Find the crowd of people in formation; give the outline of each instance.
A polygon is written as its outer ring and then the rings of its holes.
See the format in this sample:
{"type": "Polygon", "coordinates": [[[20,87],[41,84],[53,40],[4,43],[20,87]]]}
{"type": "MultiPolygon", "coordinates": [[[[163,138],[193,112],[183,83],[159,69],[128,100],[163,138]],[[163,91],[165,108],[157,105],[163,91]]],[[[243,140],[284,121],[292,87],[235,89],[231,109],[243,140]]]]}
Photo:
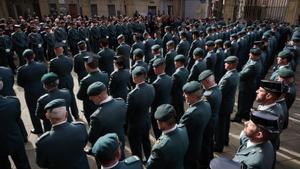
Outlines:
{"type": "Polygon", "coordinates": [[[83,17],[59,16],[59,17],[4,19],[0,21],[0,169],[11,169],[10,157],[18,169],[31,169],[24,145],[27,141],[27,134],[21,116],[26,110],[21,109],[20,101],[13,89],[15,77],[16,84],[24,89],[24,95],[33,128],[30,132],[39,136],[35,144],[37,165],[43,168],[58,169],[89,169],[87,155],[94,156],[98,168],[167,169],[200,169],[240,168],[275,169],[276,153],[280,146],[280,135],[288,126],[290,109],[296,97],[295,73],[300,55],[300,27],[286,23],[267,20],[247,21],[238,21],[226,24],[222,19],[183,19],[160,16],[111,17],[83,17]],[[230,121],[239,123],[244,122],[244,128],[240,136],[240,145],[233,159],[215,158],[213,152],[222,152],[229,142],[230,121]],[[78,110],[76,99],[82,100],[83,110],[78,110]],[[155,145],[151,145],[150,135],[156,139],[155,145]],[[124,153],[125,145],[129,145],[130,153],[124,153]],[[74,90],[74,83],[79,83],[79,90],[74,90]],[[237,102],[237,112],[234,111],[234,102],[237,102]],[[253,108],[253,102],[259,103],[257,107],[253,108]],[[79,119],[82,112],[85,120],[79,119]],[[72,71],[77,75],[73,80],[72,71]],[[271,76],[266,76],[268,72],[272,72],[271,76]],[[235,118],[230,119],[232,112],[235,118]]]}

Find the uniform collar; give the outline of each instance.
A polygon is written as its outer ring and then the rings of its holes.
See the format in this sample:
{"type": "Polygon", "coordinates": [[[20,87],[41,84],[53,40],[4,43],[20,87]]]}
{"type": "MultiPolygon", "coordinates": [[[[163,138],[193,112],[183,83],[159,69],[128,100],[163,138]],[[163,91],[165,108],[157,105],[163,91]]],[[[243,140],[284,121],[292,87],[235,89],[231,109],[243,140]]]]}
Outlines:
{"type": "Polygon", "coordinates": [[[101,166],[101,169],[111,169],[118,165],[119,163],[119,161],[116,161],[115,163],[110,166],[107,167],[101,166]]]}
{"type": "Polygon", "coordinates": [[[110,101],[113,99],[111,96],[108,96],[106,99],[99,103],[101,104],[98,105],[101,105],[110,101]]]}
{"type": "Polygon", "coordinates": [[[162,131],[163,134],[167,134],[172,132],[172,131],[176,130],[177,126],[176,124],[175,126],[170,129],[162,131]]]}
{"type": "Polygon", "coordinates": [[[55,127],[63,124],[67,122],[67,120],[65,120],[63,121],[52,125],[52,127],[55,127]]]}
{"type": "Polygon", "coordinates": [[[273,103],[268,105],[259,105],[257,109],[260,110],[266,110],[275,105],[276,105],[276,102],[273,103]]]}

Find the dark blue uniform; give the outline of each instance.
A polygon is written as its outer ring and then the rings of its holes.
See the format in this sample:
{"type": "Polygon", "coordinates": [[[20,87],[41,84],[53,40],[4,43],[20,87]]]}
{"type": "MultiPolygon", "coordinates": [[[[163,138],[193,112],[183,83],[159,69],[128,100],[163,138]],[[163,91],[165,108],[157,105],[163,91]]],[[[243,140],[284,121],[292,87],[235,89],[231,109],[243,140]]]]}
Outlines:
{"type": "Polygon", "coordinates": [[[87,88],[93,83],[97,81],[99,81],[108,86],[109,80],[107,73],[104,73],[100,71],[96,71],[90,73],[86,76],[80,81],[80,87],[78,91],[77,96],[78,99],[83,101],[83,105],[84,115],[89,124],[90,120],[90,117],[98,107],[97,105],[96,105],[90,100],[88,95],[87,94],[87,88]]]}
{"type": "Polygon", "coordinates": [[[36,143],[36,162],[39,166],[43,168],[56,169],[89,169],[89,166],[86,155],[84,151],[84,148],[87,142],[88,135],[84,124],[80,122],[68,123],[70,122],[65,122],[58,125],[53,126],[52,130],[45,133],[40,137],[38,139],[36,143]]]}
{"type": "Polygon", "coordinates": [[[131,76],[128,70],[129,69],[119,69],[115,71],[110,75],[109,87],[108,85],[110,94],[111,95],[115,98],[117,98],[119,97],[125,100],[126,100],[127,96],[128,93],[130,88],[130,84],[131,76]]]}
{"type": "Polygon", "coordinates": [[[1,120],[0,127],[0,143],[1,141],[0,148],[0,164],[1,168],[11,168],[11,166],[8,158],[9,154],[12,158],[16,167],[24,169],[30,169],[29,161],[26,154],[24,145],[23,141],[23,137],[19,126],[19,122],[21,119],[21,108],[19,100],[15,97],[4,97],[0,95],[0,116],[1,120]]]}
{"type": "Polygon", "coordinates": [[[43,130],[39,119],[36,117],[35,112],[38,98],[47,92],[44,90],[43,85],[41,81],[41,77],[46,73],[47,73],[47,67],[45,64],[36,62],[37,61],[31,61],[33,62],[29,62],[18,69],[17,76],[17,84],[25,89],[24,90],[25,99],[30,115],[31,121],[33,125],[34,129],[37,133],[42,133],[43,130]]]}
{"type": "Polygon", "coordinates": [[[128,137],[131,150],[133,155],[137,155],[138,157],[142,159],[142,146],[146,159],[150,156],[151,146],[149,138],[149,131],[151,127],[151,123],[149,113],[149,109],[154,99],[155,91],[152,85],[145,83],[138,84],[128,95],[127,100],[128,109],[127,110],[128,137]]]}
{"type": "Polygon", "coordinates": [[[46,118],[44,109],[46,105],[50,102],[55,99],[64,99],[66,103],[68,112],[68,120],[69,122],[73,121],[71,114],[71,112],[75,119],[79,118],[78,114],[78,110],[75,102],[76,102],[75,98],[73,97],[69,91],[70,90],[64,89],[53,89],[39,98],[37,102],[36,115],[39,118],[43,120],[44,132],[48,131],[51,129],[51,125],[50,121],[46,118]]]}

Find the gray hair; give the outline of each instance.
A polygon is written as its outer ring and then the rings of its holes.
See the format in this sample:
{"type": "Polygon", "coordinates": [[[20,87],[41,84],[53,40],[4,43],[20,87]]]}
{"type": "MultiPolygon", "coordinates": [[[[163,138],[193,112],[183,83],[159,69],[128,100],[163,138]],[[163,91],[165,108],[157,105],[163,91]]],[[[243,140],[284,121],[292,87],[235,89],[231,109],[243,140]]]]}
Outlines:
{"type": "Polygon", "coordinates": [[[59,107],[48,110],[47,113],[49,114],[49,118],[58,119],[64,119],[66,114],[67,110],[66,106],[61,106],[63,107],[59,107]]]}

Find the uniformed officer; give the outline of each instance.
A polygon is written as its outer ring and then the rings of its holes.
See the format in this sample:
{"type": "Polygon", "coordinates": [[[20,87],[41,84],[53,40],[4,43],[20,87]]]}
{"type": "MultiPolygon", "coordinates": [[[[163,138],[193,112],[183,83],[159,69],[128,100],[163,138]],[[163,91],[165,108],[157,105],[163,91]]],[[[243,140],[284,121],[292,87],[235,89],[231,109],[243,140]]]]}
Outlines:
{"type": "Polygon", "coordinates": [[[98,165],[98,169],[102,168],[121,169],[143,169],[143,167],[142,163],[138,157],[136,156],[131,156],[122,161],[119,161],[121,157],[121,148],[120,150],[121,144],[117,134],[115,133],[109,133],[100,137],[93,146],[92,151],[96,159],[97,165],[98,165]]]}
{"type": "Polygon", "coordinates": [[[165,54],[167,51],[166,45],[168,41],[172,40],[171,27],[170,26],[166,26],[164,29],[165,33],[163,37],[162,38],[162,43],[163,53],[165,54]]]}
{"type": "Polygon", "coordinates": [[[210,120],[211,116],[211,109],[209,103],[201,99],[202,97],[203,90],[199,82],[195,81],[192,81],[187,83],[183,86],[183,90],[186,102],[189,104],[189,107],[181,118],[179,123],[184,125],[187,129],[189,141],[189,146],[184,158],[184,169],[194,169],[199,167],[199,161],[201,157],[203,145],[203,142],[205,130],[210,120]]]}
{"type": "Polygon", "coordinates": [[[9,66],[15,73],[16,66],[14,62],[13,61],[13,46],[11,38],[8,35],[4,34],[4,31],[1,27],[0,29],[0,52],[1,56],[0,61],[0,66],[9,66]]]}
{"type": "Polygon", "coordinates": [[[166,70],[165,68],[166,74],[168,74],[169,76],[173,76],[172,75],[175,71],[174,59],[177,54],[176,50],[175,49],[175,45],[174,41],[170,40],[172,41],[167,42],[166,46],[167,50],[167,53],[165,54],[166,64],[166,70]]]}
{"type": "Polygon", "coordinates": [[[156,79],[156,75],[155,75],[153,67],[153,63],[156,59],[161,58],[162,58],[161,53],[161,47],[158,45],[154,45],[151,47],[153,58],[149,61],[148,68],[148,82],[151,83],[156,79]]]}
{"type": "Polygon", "coordinates": [[[126,104],[124,100],[119,98],[113,98],[108,95],[106,86],[100,81],[92,83],[88,88],[87,93],[91,101],[92,100],[94,104],[100,107],[90,116],[89,142],[94,145],[98,138],[108,133],[112,132],[116,132],[122,143],[121,148],[121,159],[124,159],[125,136],[124,131],[124,127],[126,116],[127,108],[126,104]]]}
{"type": "Polygon", "coordinates": [[[181,54],[185,56],[187,60],[188,56],[188,52],[190,47],[190,43],[187,40],[187,36],[188,36],[186,32],[182,31],[180,33],[179,31],[180,41],[178,45],[177,44],[176,50],[177,54],[181,54]]]}
{"type": "Polygon", "coordinates": [[[130,64],[129,61],[130,63],[129,57],[130,59],[130,49],[131,49],[129,45],[125,43],[125,38],[123,34],[122,34],[117,37],[117,38],[119,46],[116,49],[116,55],[119,55],[124,57],[125,59],[125,68],[130,68],[130,64]]]}
{"type": "Polygon", "coordinates": [[[214,134],[218,124],[219,114],[221,103],[222,95],[218,85],[216,84],[213,72],[210,70],[205,70],[200,74],[198,79],[203,87],[204,91],[203,95],[210,105],[211,109],[211,116],[210,121],[206,127],[204,136],[205,140],[203,140],[202,144],[204,145],[202,151],[202,158],[200,158],[200,167],[203,168],[207,168],[209,164],[210,161],[213,157],[214,134]]]}
{"type": "MultiPolygon", "coordinates": [[[[1,135],[0,140],[1,144],[0,145],[0,164],[1,168],[7,169],[11,169],[11,164],[8,156],[12,156],[11,157],[14,163],[17,168],[27,169],[31,168],[27,157],[23,140],[23,136],[19,126],[19,122],[21,119],[21,109],[20,102],[17,97],[9,96],[6,97],[0,94],[0,117],[2,121],[0,124],[0,131],[1,135]]],[[[0,77],[0,92],[5,85],[2,77],[0,77]]]]}
{"type": "Polygon", "coordinates": [[[67,110],[67,104],[64,99],[54,99],[45,106],[46,118],[50,121],[52,125],[52,129],[39,137],[36,143],[36,162],[39,167],[53,169],[89,169],[89,165],[87,159],[84,149],[85,145],[86,145],[88,136],[84,123],[80,122],[75,122],[71,123],[67,122],[68,111],[67,110]]]}
{"type": "Polygon", "coordinates": [[[244,129],[241,134],[240,139],[240,146],[238,150],[233,159],[233,161],[240,162],[244,163],[248,168],[256,168],[271,169],[274,161],[274,149],[272,145],[269,140],[273,136],[271,135],[279,132],[278,123],[278,117],[263,111],[255,111],[250,114],[250,120],[245,122],[244,129]]]}
{"type": "Polygon", "coordinates": [[[15,96],[16,94],[13,88],[14,84],[14,76],[13,72],[10,68],[6,67],[0,66],[0,74],[2,78],[4,86],[3,84],[3,87],[1,91],[0,89],[0,95],[5,96],[15,96]]]}
{"type": "Polygon", "coordinates": [[[145,58],[145,62],[148,63],[153,56],[152,57],[151,48],[154,44],[155,46],[155,42],[154,39],[152,39],[148,32],[144,32],[143,35],[144,39],[143,44],[144,42],[144,48],[145,46],[144,50],[145,58]]]}
{"type": "Polygon", "coordinates": [[[195,61],[193,57],[194,56],[193,53],[195,49],[199,47],[199,48],[204,47],[204,42],[202,41],[200,41],[199,36],[200,38],[200,34],[198,30],[194,30],[193,32],[192,30],[192,34],[193,42],[191,44],[190,48],[188,52],[188,67],[187,65],[188,70],[190,70],[194,64],[195,61]]]}
{"type": "Polygon", "coordinates": [[[98,52],[99,58],[99,68],[101,71],[105,71],[109,76],[114,70],[114,66],[113,62],[115,54],[115,52],[111,49],[109,47],[109,43],[108,39],[104,38],[106,39],[102,39],[100,43],[102,49],[98,52]]]}
{"type": "Polygon", "coordinates": [[[229,143],[229,138],[230,120],[230,116],[233,111],[234,104],[235,100],[235,95],[239,80],[239,76],[237,70],[236,70],[238,63],[238,58],[235,56],[229,56],[224,60],[225,64],[225,68],[227,71],[223,77],[220,80],[218,84],[222,95],[221,104],[219,115],[218,123],[216,131],[215,140],[214,151],[220,152],[224,151],[223,150],[224,145],[228,145],[229,143]]]}
{"type": "Polygon", "coordinates": [[[46,42],[46,46],[47,52],[46,50],[47,56],[47,60],[50,60],[54,58],[55,56],[54,50],[55,42],[55,38],[54,33],[50,27],[51,26],[46,25],[45,28],[46,33],[43,38],[44,38],[45,44],[46,42]]]}
{"type": "Polygon", "coordinates": [[[223,48],[223,41],[222,39],[218,39],[213,43],[215,43],[216,55],[216,64],[215,71],[214,73],[216,82],[218,83],[221,78],[224,74],[224,62],[225,56],[222,46],[223,48]]]}
{"type": "MultiPolygon", "coordinates": [[[[279,123],[279,131],[281,132],[283,128],[284,120],[286,120],[286,113],[285,115],[281,106],[277,101],[281,96],[283,92],[283,87],[281,82],[272,81],[266,80],[262,80],[259,88],[256,92],[256,101],[259,104],[257,108],[258,110],[262,110],[267,112],[278,117],[279,123]]],[[[279,150],[280,142],[279,135],[276,136],[278,137],[274,137],[270,140],[273,145],[275,150],[279,150]]]]}
{"type": "Polygon", "coordinates": [[[149,114],[149,108],[152,104],[154,99],[155,92],[154,88],[151,84],[147,84],[145,81],[147,74],[147,72],[145,68],[141,66],[137,66],[132,72],[132,79],[136,86],[128,95],[127,100],[127,107],[128,105],[127,114],[128,136],[130,148],[133,155],[137,155],[141,159],[143,159],[142,150],[143,150],[145,158],[148,159],[150,155],[151,147],[149,136],[149,132],[151,127],[151,122],[149,114]]]}
{"type": "Polygon", "coordinates": [[[146,167],[148,169],[170,169],[168,168],[177,169],[184,169],[184,157],[187,151],[189,142],[186,128],[183,125],[179,127],[176,124],[176,112],[173,106],[169,104],[163,104],[158,107],[155,113],[155,118],[157,122],[159,128],[163,133],[156,142],[153,146],[150,158],[148,160],[146,167]],[[176,156],[172,156],[171,154],[176,154],[176,156]]]}
{"type": "Polygon", "coordinates": [[[125,67],[125,60],[123,56],[115,56],[114,59],[114,67],[117,69],[111,73],[109,83],[109,91],[111,96],[115,98],[119,98],[119,97],[125,100],[126,100],[127,96],[128,93],[130,88],[130,84],[131,76],[128,69],[126,68],[125,67]]]}
{"type": "Polygon", "coordinates": [[[58,75],[59,79],[59,88],[65,88],[69,89],[73,94],[73,89],[74,85],[73,80],[71,73],[73,68],[73,63],[72,59],[69,58],[63,54],[64,48],[63,49],[64,44],[62,43],[56,43],[55,46],[55,52],[56,58],[52,59],[49,64],[49,72],[52,72],[58,75]]]}
{"type": "Polygon", "coordinates": [[[185,56],[181,55],[177,55],[174,59],[174,63],[176,70],[174,74],[173,72],[172,79],[173,83],[171,93],[171,103],[176,111],[177,115],[176,116],[177,123],[178,122],[184,113],[184,100],[182,88],[183,86],[187,81],[189,74],[188,70],[185,68],[186,58],[185,56]]]}
{"type": "Polygon", "coordinates": [[[73,22],[70,23],[70,29],[69,27],[67,35],[68,41],[68,43],[70,47],[70,50],[72,54],[72,56],[76,55],[78,52],[77,44],[80,40],[79,31],[76,24],[73,22]]]}
{"type": "Polygon", "coordinates": [[[279,81],[281,82],[288,87],[288,91],[286,92],[285,97],[287,107],[288,111],[293,104],[295,100],[296,96],[296,89],[294,73],[292,70],[284,68],[281,69],[279,69],[278,73],[278,77],[277,81],[279,81]]]}
{"type": "Polygon", "coordinates": [[[140,66],[144,67],[147,73],[148,71],[148,66],[146,62],[144,60],[144,52],[140,49],[135,49],[133,52],[133,58],[135,63],[131,68],[131,72],[136,68],[134,67],[140,66]]]}
{"type": "Polygon", "coordinates": [[[210,41],[208,41],[205,43],[206,47],[205,47],[207,52],[206,57],[205,55],[204,61],[206,64],[207,69],[209,69],[213,71],[214,72],[216,68],[217,57],[214,51],[214,41],[208,40],[210,41]]]}
{"type": "Polygon", "coordinates": [[[92,55],[90,52],[87,52],[87,45],[85,41],[81,41],[77,43],[78,49],[79,49],[79,53],[74,56],[74,71],[77,75],[78,82],[80,82],[87,74],[87,72],[84,65],[84,57],[92,55]]]}
{"type": "Polygon", "coordinates": [[[19,60],[19,64],[20,66],[25,64],[25,60],[22,55],[24,51],[24,50],[28,48],[28,38],[26,34],[21,30],[21,26],[19,25],[14,25],[15,32],[13,33],[12,33],[11,37],[13,46],[13,50],[17,53],[19,60]]]}
{"type": "Polygon", "coordinates": [[[172,79],[170,76],[165,73],[165,59],[163,58],[156,58],[158,59],[154,60],[153,65],[154,72],[157,77],[155,81],[151,84],[154,86],[155,92],[155,97],[153,103],[151,107],[151,116],[152,126],[156,140],[159,137],[161,133],[158,128],[155,118],[154,119],[154,114],[158,106],[162,104],[169,104],[171,100],[172,79]]]}
{"type": "Polygon", "coordinates": [[[256,48],[252,48],[249,55],[249,59],[245,65],[244,66],[241,72],[239,72],[240,80],[239,84],[238,105],[238,110],[236,114],[234,119],[231,121],[240,122],[242,118],[246,119],[250,118],[249,117],[250,108],[252,107],[254,99],[255,99],[255,92],[258,87],[260,80],[260,76],[262,68],[262,66],[260,62],[260,53],[261,53],[260,49],[256,48]]]}
{"type": "Polygon", "coordinates": [[[277,58],[277,65],[273,68],[273,72],[270,78],[270,80],[274,80],[273,81],[277,80],[278,76],[278,70],[282,68],[286,68],[292,70],[292,67],[290,61],[291,63],[292,58],[290,52],[291,51],[286,50],[282,50],[284,51],[279,52],[277,58]]]}
{"type": "Polygon", "coordinates": [[[43,45],[44,41],[40,33],[39,34],[36,26],[35,26],[33,27],[32,27],[31,31],[32,31],[29,35],[28,33],[28,38],[29,48],[31,48],[34,52],[36,57],[35,58],[36,61],[44,62],[45,61],[44,50],[43,45]]]}
{"type": "Polygon", "coordinates": [[[83,107],[84,115],[88,123],[90,123],[90,117],[98,107],[97,105],[96,105],[90,100],[88,95],[87,94],[87,90],[89,86],[93,83],[97,81],[99,81],[108,86],[109,80],[108,74],[103,72],[99,70],[98,65],[98,59],[97,55],[93,54],[95,55],[86,56],[83,58],[86,71],[88,72],[88,75],[83,78],[80,82],[80,86],[78,91],[77,93],[77,97],[78,99],[83,101],[83,107]]]}
{"type": "Polygon", "coordinates": [[[193,57],[195,61],[195,62],[190,71],[190,73],[187,80],[188,82],[193,81],[197,81],[200,74],[202,72],[207,69],[206,64],[203,60],[204,56],[204,51],[200,48],[196,48],[193,53],[193,57]]]}
{"type": "Polygon", "coordinates": [[[36,134],[41,134],[44,132],[43,131],[40,120],[36,117],[35,112],[38,98],[44,94],[46,92],[41,81],[41,77],[45,74],[47,73],[47,67],[45,64],[34,61],[35,56],[34,52],[30,49],[26,49],[23,53],[23,57],[27,60],[27,64],[24,65],[18,68],[17,75],[17,84],[23,88],[24,88],[24,91],[25,99],[29,112],[31,120],[33,127],[33,129],[31,129],[31,133],[36,134]]]}
{"type": "Polygon", "coordinates": [[[64,20],[60,20],[57,26],[57,27],[54,28],[54,31],[55,43],[59,43],[63,44],[62,46],[64,50],[63,51],[64,54],[67,55],[68,55],[68,44],[67,39],[68,41],[68,36],[67,32],[65,28],[65,24],[64,20]]]}
{"type": "Polygon", "coordinates": [[[133,52],[134,50],[139,48],[140,49],[144,51],[145,49],[145,47],[142,41],[142,35],[138,33],[133,33],[133,38],[132,38],[134,42],[132,45],[130,52],[131,56],[131,60],[133,60],[133,52]]]}
{"type": "Polygon", "coordinates": [[[78,110],[75,103],[76,101],[75,99],[67,89],[58,89],[58,84],[59,82],[58,77],[55,73],[51,72],[50,73],[44,74],[41,79],[44,88],[46,89],[47,93],[43,95],[38,99],[37,103],[36,112],[36,116],[42,120],[43,120],[43,124],[44,130],[45,132],[50,130],[51,129],[51,125],[50,121],[46,117],[44,109],[45,105],[46,105],[50,102],[55,99],[64,99],[66,103],[67,107],[68,115],[68,122],[74,121],[72,119],[71,112],[75,119],[79,118],[78,114],[78,110]]]}

